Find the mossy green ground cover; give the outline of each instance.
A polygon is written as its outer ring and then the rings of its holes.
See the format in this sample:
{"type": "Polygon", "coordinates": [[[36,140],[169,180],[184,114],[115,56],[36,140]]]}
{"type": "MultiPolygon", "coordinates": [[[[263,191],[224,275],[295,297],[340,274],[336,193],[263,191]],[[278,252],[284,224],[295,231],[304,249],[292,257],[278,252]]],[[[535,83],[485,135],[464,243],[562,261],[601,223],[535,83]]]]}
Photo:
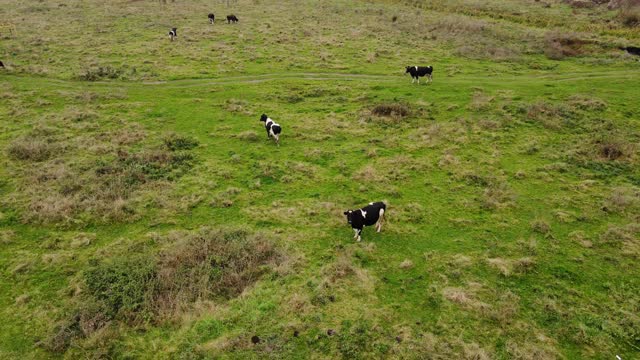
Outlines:
{"type": "MultiPolygon", "coordinates": [[[[34,5],[12,3],[6,13],[20,14],[31,27],[3,40],[2,56],[10,69],[0,76],[0,146],[5,154],[0,171],[0,306],[0,356],[9,358],[78,357],[184,358],[209,357],[248,358],[524,358],[635,358],[640,347],[639,211],[640,207],[638,63],[605,47],[557,62],[545,58],[536,34],[545,32],[538,21],[495,20],[470,4],[457,10],[439,6],[437,15],[408,4],[356,2],[242,2],[232,10],[240,19],[239,25],[206,25],[211,6],[203,3],[165,5],[141,1],[106,4],[83,2],[62,7],[53,1],[34,5]],[[237,297],[201,297],[167,318],[131,322],[117,316],[99,328],[75,337],[62,349],[51,349],[56,325],[69,319],[88,300],[86,274],[98,264],[136,256],[152,258],[201,228],[237,229],[260,234],[280,247],[288,260],[268,268],[237,297]],[[355,243],[341,211],[379,200],[388,202],[388,217],[381,234],[365,228],[362,243],[355,243]],[[435,81],[428,85],[412,85],[402,72],[413,60],[435,64],[435,81]],[[507,59],[454,44],[477,36],[512,48],[507,59]],[[284,127],[280,148],[267,138],[258,116],[265,112],[284,127]],[[119,70],[118,79],[91,82],[77,79],[99,65],[119,70]],[[168,136],[198,140],[196,148],[173,151],[163,145],[168,136]],[[375,105],[392,104],[409,109],[409,116],[375,116],[375,105]],[[57,38],[56,22],[78,19],[70,28],[86,30],[69,39],[57,38]],[[445,36],[442,14],[455,17],[465,31],[445,36]],[[179,21],[179,40],[171,44],[163,33],[179,21]],[[407,34],[421,29],[436,37],[416,39],[407,34]],[[510,25],[527,34],[499,35],[510,25]],[[492,32],[473,35],[478,21],[492,32]]],[[[611,19],[612,13],[583,9],[566,30],[586,31],[584,18],[611,19]]],[[[547,13],[554,22],[571,15],[570,9],[556,3],[547,13]]],[[[591,36],[607,42],[614,31],[594,24],[591,36]]],[[[619,28],[614,43],[633,39],[637,33],[619,28]]],[[[545,11],[515,0],[510,2],[543,18],[545,11]]]]}

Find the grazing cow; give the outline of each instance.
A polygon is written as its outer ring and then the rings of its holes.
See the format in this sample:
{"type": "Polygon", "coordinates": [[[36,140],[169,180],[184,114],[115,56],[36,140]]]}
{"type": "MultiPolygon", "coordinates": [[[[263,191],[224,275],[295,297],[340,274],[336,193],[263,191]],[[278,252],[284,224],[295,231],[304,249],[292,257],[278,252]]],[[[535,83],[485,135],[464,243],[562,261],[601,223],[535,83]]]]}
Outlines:
{"type": "Polygon", "coordinates": [[[5,68],[5,66],[3,62],[1,60],[0,62],[0,68],[5,68]]]}
{"type": "Polygon", "coordinates": [[[260,120],[260,121],[265,122],[265,127],[267,132],[268,138],[269,138],[273,137],[277,145],[279,146],[279,136],[282,130],[281,126],[275,122],[265,114],[262,114],[260,120]]]}
{"type": "Polygon", "coordinates": [[[239,21],[237,17],[236,16],[232,14],[233,15],[227,15],[227,19],[228,23],[229,24],[233,22],[233,23],[237,23],[239,21]]]}
{"type": "Polygon", "coordinates": [[[633,55],[640,56],[640,47],[631,46],[627,47],[622,47],[619,49],[627,51],[629,54],[633,55]]]}
{"type": "Polygon", "coordinates": [[[214,24],[215,19],[215,15],[212,13],[210,13],[209,12],[208,17],[210,24],[214,24]]]}
{"type": "Polygon", "coordinates": [[[375,224],[377,232],[381,231],[382,224],[386,208],[386,204],[383,202],[373,202],[368,205],[358,210],[349,210],[344,212],[347,218],[348,223],[350,224],[355,232],[354,238],[356,238],[358,242],[361,241],[361,235],[362,231],[365,226],[371,226],[375,224]]]}
{"type": "Polygon", "coordinates": [[[169,35],[172,42],[177,36],[177,28],[173,28],[169,31],[169,35]]]}
{"type": "Polygon", "coordinates": [[[425,76],[427,76],[429,82],[432,82],[432,77],[433,67],[431,66],[424,67],[414,66],[407,66],[406,68],[406,72],[404,73],[408,73],[411,75],[412,79],[412,83],[413,83],[417,80],[419,85],[419,78],[425,76]]]}

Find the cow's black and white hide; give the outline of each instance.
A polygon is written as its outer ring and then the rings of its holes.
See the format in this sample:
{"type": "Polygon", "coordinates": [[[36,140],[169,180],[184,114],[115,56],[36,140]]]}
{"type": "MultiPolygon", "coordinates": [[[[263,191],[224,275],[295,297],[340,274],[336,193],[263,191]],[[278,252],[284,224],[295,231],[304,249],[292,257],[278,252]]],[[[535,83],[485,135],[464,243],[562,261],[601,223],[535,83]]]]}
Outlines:
{"type": "Polygon", "coordinates": [[[260,120],[261,121],[265,123],[265,128],[267,132],[268,138],[269,138],[273,137],[277,145],[279,146],[279,137],[282,131],[282,129],[280,125],[276,123],[270,118],[265,114],[262,114],[260,120]]]}
{"type": "Polygon", "coordinates": [[[177,36],[177,28],[172,28],[169,32],[170,40],[173,41],[177,36]]]}
{"type": "Polygon", "coordinates": [[[210,13],[209,12],[208,17],[210,24],[214,24],[215,19],[215,15],[212,13],[210,13]]]}
{"type": "Polygon", "coordinates": [[[239,21],[237,17],[234,15],[229,15],[226,17],[229,25],[230,23],[234,22],[232,23],[237,23],[239,21]]]}
{"type": "Polygon", "coordinates": [[[432,79],[433,67],[431,66],[422,67],[418,66],[407,66],[406,68],[406,72],[404,73],[408,73],[411,75],[412,79],[412,83],[413,83],[417,80],[418,84],[420,83],[420,79],[418,78],[426,76],[429,82],[432,82],[433,78],[432,79]]]}
{"type": "Polygon", "coordinates": [[[385,203],[381,202],[373,202],[368,205],[358,210],[349,210],[344,212],[347,218],[347,222],[351,225],[355,233],[354,238],[361,242],[361,234],[364,227],[369,226],[376,225],[377,232],[381,231],[382,224],[386,207],[385,203]]]}
{"type": "Polygon", "coordinates": [[[627,51],[629,54],[633,55],[640,56],[640,47],[631,46],[627,47],[622,47],[619,49],[627,51]]]}

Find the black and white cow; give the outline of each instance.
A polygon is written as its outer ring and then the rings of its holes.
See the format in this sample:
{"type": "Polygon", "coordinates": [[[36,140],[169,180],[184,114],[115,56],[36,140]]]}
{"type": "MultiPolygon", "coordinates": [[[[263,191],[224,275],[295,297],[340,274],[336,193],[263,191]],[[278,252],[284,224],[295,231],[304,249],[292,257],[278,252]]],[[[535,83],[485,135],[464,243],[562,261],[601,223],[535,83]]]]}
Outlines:
{"type": "Polygon", "coordinates": [[[620,47],[621,50],[625,50],[626,51],[630,54],[633,55],[640,56],[640,47],[630,46],[628,47],[620,47]]]}
{"type": "Polygon", "coordinates": [[[361,241],[361,235],[362,231],[365,226],[371,226],[375,224],[377,232],[381,232],[382,223],[384,218],[384,214],[386,210],[386,204],[383,202],[373,202],[368,205],[358,210],[349,210],[344,212],[347,218],[348,223],[350,224],[355,232],[354,238],[356,238],[358,242],[361,241]]]}
{"type": "Polygon", "coordinates": [[[214,24],[215,19],[215,15],[212,13],[210,13],[209,12],[208,17],[210,24],[214,24]]]}
{"type": "Polygon", "coordinates": [[[268,138],[269,138],[273,137],[277,145],[279,146],[279,137],[281,133],[282,129],[280,125],[276,123],[270,118],[265,114],[262,114],[260,120],[260,121],[265,122],[265,127],[267,132],[268,138]]]}
{"type": "Polygon", "coordinates": [[[233,23],[237,23],[239,21],[237,17],[236,16],[232,14],[233,15],[227,15],[227,19],[228,23],[229,24],[233,22],[233,23]]]}
{"type": "Polygon", "coordinates": [[[433,67],[431,66],[424,67],[416,66],[407,66],[406,68],[406,72],[404,73],[408,73],[411,75],[412,79],[412,83],[413,83],[417,80],[419,85],[420,81],[419,78],[422,77],[426,76],[428,78],[429,82],[432,82],[432,77],[433,67]]]}
{"type": "Polygon", "coordinates": [[[169,35],[172,42],[177,36],[177,28],[173,28],[169,31],[169,35]]]}

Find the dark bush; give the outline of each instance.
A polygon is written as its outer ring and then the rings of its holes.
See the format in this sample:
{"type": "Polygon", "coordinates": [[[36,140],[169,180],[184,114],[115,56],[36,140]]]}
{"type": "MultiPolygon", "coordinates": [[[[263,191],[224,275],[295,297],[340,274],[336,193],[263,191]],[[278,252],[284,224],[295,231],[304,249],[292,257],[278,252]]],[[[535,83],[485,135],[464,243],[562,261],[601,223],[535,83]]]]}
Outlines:
{"type": "Polygon", "coordinates": [[[84,276],[88,292],[96,301],[105,304],[104,312],[107,318],[114,318],[119,317],[131,321],[149,319],[149,305],[156,285],[156,267],[154,259],[147,256],[139,255],[138,256],[117,258],[107,262],[100,263],[88,270],[84,276]]]}
{"type": "Polygon", "coordinates": [[[124,184],[128,189],[135,185],[146,183],[148,180],[175,180],[192,167],[194,158],[193,155],[187,152],[170,152],[162,150],[148,150],[138,153],[129,153],[125,151],[119,151],[116,161],[110,161],[100,160],[96,169],[96,174],[100,176],[105,186],[109,187],[115,182],[124,184]]]}
{"type": "Polygon", "coordinates": [[[613,140],[614,141],[602,141],[598,142],[600,155],[605,159],[610,160],[616,160],[620,158],[624,155],[624,145],[617,141],[613,140]]]}
{"type": "Polygon", "coordinates": [[[49,351],[61,353],[65,351],[72,343],[76,339],[85,338],[89,336],[105,326],[111,320],[107,315],[103,304],[90,301],[84,302],[79,309],[71,316],[66,321],[56,324],[51,335],[40,344],[49,351]]]}
{"type": "Polygon", "coordinates": [[[83,336],[79,323],[79,317],[76,315],[69,320],[58,324],[54,327],[52,335],[42,343],[43,347],[52,352],[60,353],[65,351],[71,344],[74,339],[79,338],[83,336]]]}
{"type": "Polygon", "coordinates": [[[176,243],[158,254],[122,255],[106,261],[91,260],[92,265],[84,274],[86,289],[79,306],[68,319],[55,326],[50,337],[41,344],[52,352],[64,352],[75,339],[86,338],[115,319],[132,325],[147,321],[158,322],[169,319],[178,311],[199,300],[228,299],[240,294],[264,274],[284,260],[284,254],[267,238],[241,230],[224,231],[205,228],[195,233],[180,233],[167,240],[176,243]]]}

